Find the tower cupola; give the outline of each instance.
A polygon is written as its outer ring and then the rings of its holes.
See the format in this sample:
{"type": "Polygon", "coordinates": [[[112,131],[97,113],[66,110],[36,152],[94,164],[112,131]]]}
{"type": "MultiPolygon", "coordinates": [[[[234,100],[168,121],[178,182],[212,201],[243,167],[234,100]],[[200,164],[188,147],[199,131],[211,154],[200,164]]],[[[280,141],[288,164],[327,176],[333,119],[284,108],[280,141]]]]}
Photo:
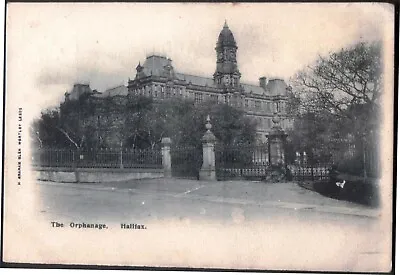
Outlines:
{"type": "Polygon", "coordinates": [[[223,28],[219,35],[217,43],[217,48],[219,47],[223,47],[227,46],[237,48],[236,42],[234,38],[233,34],[229,28],[226,21],[225,22],[223,28]]]}
{"type": "Polygon", "coordinates": [[[241,75],[238,69],[236,56],[237,50],[237,46],[232,32],[229,28],[226,20],[223,28],[220,33],[215,47],[217,58],[216,66],[216,70],[214,74],[214,82],[217,86],[225,88],[225,90],[234,90],[239,88],[240,84],[240,77],[241,75]]]}

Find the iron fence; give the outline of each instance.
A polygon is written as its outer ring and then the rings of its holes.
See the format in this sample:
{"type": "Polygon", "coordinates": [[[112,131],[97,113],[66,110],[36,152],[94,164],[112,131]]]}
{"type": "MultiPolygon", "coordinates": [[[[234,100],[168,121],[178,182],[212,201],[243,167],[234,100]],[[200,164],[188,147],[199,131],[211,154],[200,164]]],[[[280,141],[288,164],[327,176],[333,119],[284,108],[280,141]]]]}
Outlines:
{"type": "Polygon", "coordinates": [[[216,166],[216,174],[217,178],[222,180],[234,178],[263,178],[266,176],[269,164],[268,146],[264,144],[262,145],[251,145],[227,146],[217,145],[215,150],[216,166]]]}
{"type": "Polygon", "coordinates": [[[130,149],[126,148],[114,149],[89,149],[81,150],[65,149],[44,148],[33,151],[32,155],[32,162],[34,166],[43,167],[62,167],[95,168],[162,168],[162,155],[160,149],[130,149]]]}
{"type": "Polygon", "coordinates": [[[326,147],[318,150],[313,148],[309,154],[305,152],[287,151],[286,154],[290,156],[288,159],[288,167],[292,174],[294,179],[305,180],[311,179],[320,180],[324,180],[328,178],[327,172],[331,169],[336,170],[342,173],[359,176],[364,176],[364,173],[367,177],[378,178],[381,174],[381,167],[379,147],[379,143],[370,141],[369,143],[363,144],[362,140],[358,140],[351,142],[345,139],[341,140],[335,140],[335,143],[326,145],[326,147]]]}
{"type": "Polygon", "coordinates": [[[171,172],[173,177],[181,178],[185,178],[198,179],[199,177],[199,172],[203,161],[202,156],[202,148],[194,147],[171,147],[171,172]]]}
{"type": "Polygon", "coordinates": [[[329,179],[330,172],[332,168],[332,164],[328,163],[320,163],[310,164],[304,163],[301,165],[287,165],[293,180],[298,181],[328,181],[329,179]]]}
{"type": "Polygon", "coordinates": [[[72,150],[64,149],[58,149],[43,148],[32,151],[32,163],[34,166],[47,167],[73,167],[74,162],[77,160],[78,156],[77,152],[72,150]]]}

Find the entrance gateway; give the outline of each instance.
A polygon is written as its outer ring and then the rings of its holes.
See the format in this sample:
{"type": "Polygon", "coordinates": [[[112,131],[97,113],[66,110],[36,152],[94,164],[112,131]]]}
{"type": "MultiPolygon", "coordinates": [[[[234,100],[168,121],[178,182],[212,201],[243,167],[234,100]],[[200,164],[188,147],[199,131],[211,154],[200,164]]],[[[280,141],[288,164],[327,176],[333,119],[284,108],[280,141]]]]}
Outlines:
{"type": "MultiPolygon", "coordinates": [[[[212,126],[210,122],[210,117],[207,115],[206,132],[202,137],[203,149],[194,147],[171,148],[171,164],[172,176],[180,178],[185,178],[207,180],[224,180],[236,178],[249,179],[266,179],[270,174],[279,172],[281,170],[276,168],[283,167],[285,163],[285,142],[286,134],[278,125],[279,120],[275,119],[275,126],[267,139],[268,143],[259,145],[244,144],[233,146],[225,146],[218,143],[216,138],[211,131],[212,126]]],[[[283,177],[286,169],[282,169],[283,177]]]]}

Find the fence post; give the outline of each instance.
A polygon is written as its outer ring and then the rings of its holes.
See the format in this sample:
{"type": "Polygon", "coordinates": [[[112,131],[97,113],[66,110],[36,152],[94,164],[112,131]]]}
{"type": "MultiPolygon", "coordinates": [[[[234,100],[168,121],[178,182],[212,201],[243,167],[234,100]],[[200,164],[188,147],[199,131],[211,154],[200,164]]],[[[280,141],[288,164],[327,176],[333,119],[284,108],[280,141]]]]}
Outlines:
{"type": "Polygon", "coordinates": [[[83,157],[82,153],[80,148],[77,148],[76,152],[77,157],[75,161],[74,162],[74,170],[75,178],[77,183],[80,183],[80,174],[79,172],[80,162],[83,157]]]}
{"type": "Polygon", "coordinates": [[[206,129],[208,129],[202,138],[203,148],[203,163],[199,174],[200,178],[200,180],[216,180],[215,165],[215,153],[214,149],[215,149],[216,138],[212,132],[209,130],[213,127],[211,126],[209,114],[207,117],[206,129]]]}
{"type": "Polygon", "coordinates": [[[121,140],[120,147],[120,169],[123,169],[124,168],[123,163],[123,148],[122,146],[123,144],[121,140]]]}
{"type": "Polygon", "coordinates": [[[171,154],[170,150],[171,140],[169,137],[164,137],[166,138],[162,138],[162,163],[164,171],[164,177],[167,178],[171,178],[171,154]]]}

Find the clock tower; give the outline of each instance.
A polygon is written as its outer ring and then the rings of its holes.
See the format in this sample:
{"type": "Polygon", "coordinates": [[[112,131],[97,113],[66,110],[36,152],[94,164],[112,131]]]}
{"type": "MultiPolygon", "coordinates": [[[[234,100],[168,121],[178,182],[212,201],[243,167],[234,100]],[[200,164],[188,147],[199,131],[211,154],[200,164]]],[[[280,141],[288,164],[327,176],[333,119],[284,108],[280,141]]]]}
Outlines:
{"type": "Polygon", "coordinates": [[[219,87],[223,88],[227,92],[234,92],[239,90],[240,86],[240,79],[241,75],[237,67],[237,60],[236,58],[237,48],[236,42],[232,33],[225,20],[223,28],[219,35],[217,43],[215,48],[217,56],[216,70],[213,76],[215,84],[219,87]]]}

